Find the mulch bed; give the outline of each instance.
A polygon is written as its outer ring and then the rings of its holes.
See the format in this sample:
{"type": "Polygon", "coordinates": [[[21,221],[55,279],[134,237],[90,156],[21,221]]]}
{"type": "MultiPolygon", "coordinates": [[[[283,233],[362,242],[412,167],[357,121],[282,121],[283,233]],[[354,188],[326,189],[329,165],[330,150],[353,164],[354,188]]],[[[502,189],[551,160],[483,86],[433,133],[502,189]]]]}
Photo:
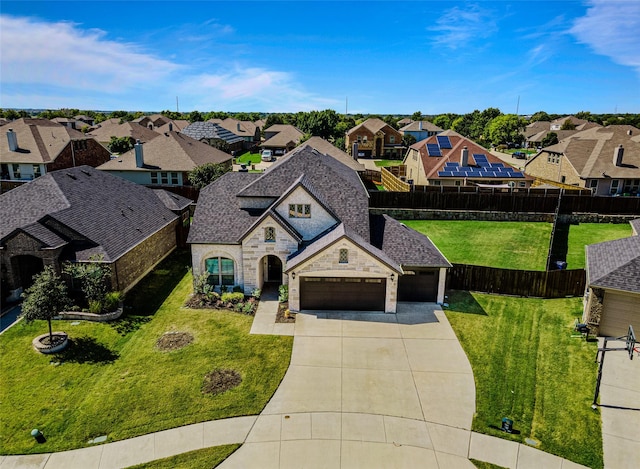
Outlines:
{"type": "Polygon", "coordinates": [[[202,393],[216,395],[236,387],[242,382],[242,377],[237,371],[229,369],[215,369],[205,375],[204,381],[202,387],[202,393]]]}
{"type": "Polygon", "coordinates": [[[276,318],[276,323],[295,323],[295,313],[291,313],[289,317],[285,317],[285,312],[288,308],[288,302],[283,302],[285,303],[279,303],[278,308],[278,310],[276,318]]]}
{"type": "Polygon", "coordinates": [[[196,309],[220,309],[229,310],[249,315],[254,315],[259,301],[253,297],[245,297],[244,301],[239,303],[225,302],[218,298],[214,298],[201,294],[194,294],[185,302],[185,307],[196,309]]]}
{"type": "Polygon", "coordinates": [[[167,332],[160,337],[156,343],[157,348],[163,351],[168,351],[177,350],[182,348],[192,343],[194,339],[193,335],[187,332],[167,332]]]}

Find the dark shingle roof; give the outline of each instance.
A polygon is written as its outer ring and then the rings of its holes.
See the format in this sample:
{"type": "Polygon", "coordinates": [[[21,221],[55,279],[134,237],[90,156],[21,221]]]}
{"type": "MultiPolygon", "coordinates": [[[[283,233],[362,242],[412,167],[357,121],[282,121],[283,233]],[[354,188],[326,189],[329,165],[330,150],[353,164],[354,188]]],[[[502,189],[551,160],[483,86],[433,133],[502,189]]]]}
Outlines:
{"type": "Polygon", "coordinates": [[[220,139],[230,144],[231,144],[243,141],[243,138],[238,136],[216,123],[208,122],[195,122],[182,130],[182,133],[197,140],[208,139],[220,139]]]}
{"type": "Polygon", "coordinates": [[[163,189],[153,189],[153,191],[166,207],[173,211],[180,211],[184,209],[194,202],[190,199],[173,193],[163,189]]]}
{"type": "Polygon", "coordinates": [[[194,222],[191,227],[187,242],[197,244],[201,243],[228,244],[238,243],[245,232],[259,217],[262,213],[240,209],[240,200],[236,195],[237,191],[259,178],[262,174],[254,173],[229,172],[201,190],[194,215],[194,222]]]}
{"type": "Polygon", "coordinates": [[[627,238],[590,245],[586,247],[587,259],[587,269],[590,286],[640,293],[640,236],[632,236],[627,238]]]}
{"type": "Polygon", "coordinates": [[[450,263],[429,238],[386,215],[371,215],[372,244],[386,252],[390,257],[403,266],[451,267],[450,263]]]}
{"type": "Polygon", "coordinates": [[[0,195],[0,218],[3,222],[0,228],[0,239],[3,243],[7,236],[17,230],[22,230],[37,238],[46,246],[53,246],[66,235],[57,232],[56,226],[61,226],[76,233],[95,248],[76,252],[76,260],[88,260],[83,257],[87,253],[101,252],[105,261],[114,261],[144,240],[177,218],[163,203],[152,190],[87,166],[80,167],[51,172],[26,184],[0,195]]]}

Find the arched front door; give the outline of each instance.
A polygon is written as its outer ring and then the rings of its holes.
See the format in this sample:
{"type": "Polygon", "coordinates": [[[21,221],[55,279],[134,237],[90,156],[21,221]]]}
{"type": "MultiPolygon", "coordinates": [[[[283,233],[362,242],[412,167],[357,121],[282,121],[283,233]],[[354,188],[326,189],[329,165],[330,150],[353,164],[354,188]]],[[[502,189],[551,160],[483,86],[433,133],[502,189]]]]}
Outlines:
{"type": "Polygon", "coordinates": [[[272,283],[280,285],[282,282],[282,277],[283,269],[281,260],[277,256],[269,255],[264,257],[262,263],[263,273],[263,277],[264,283],[272,283]]]}

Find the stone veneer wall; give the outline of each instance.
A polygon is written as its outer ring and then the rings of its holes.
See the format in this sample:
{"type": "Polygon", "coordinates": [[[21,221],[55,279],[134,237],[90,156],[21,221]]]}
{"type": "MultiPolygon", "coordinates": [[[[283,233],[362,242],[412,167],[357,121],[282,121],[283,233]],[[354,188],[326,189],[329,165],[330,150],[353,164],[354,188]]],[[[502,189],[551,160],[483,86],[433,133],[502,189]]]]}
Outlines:
{"type": "Polygon", "coordinates": [[[122,291],[127,291],[132,287],[158,263],[176,248],[176,230],[180,219],[176,219],[119,258],[112,267],[112,282],[115,289],[122,291]]]}
{"type": "Polygon", "coordinates": [[[304,276],[339,277],[362,277],[387,278],[387,287],[385,303],[385,312],[395,313],[397,304],[397,282],[398,274],[396,273],[393,282],[390,277],[393,270],[364,251],[347,239],[342,239],[310,259],[293,269],[297,277],[289,282],[289,308],[294,311],[300,311],[300,278],[304,276]],[[344,248],[349,250],[349,262],[345,264],[339,262],[339,251],[344,248]]]}

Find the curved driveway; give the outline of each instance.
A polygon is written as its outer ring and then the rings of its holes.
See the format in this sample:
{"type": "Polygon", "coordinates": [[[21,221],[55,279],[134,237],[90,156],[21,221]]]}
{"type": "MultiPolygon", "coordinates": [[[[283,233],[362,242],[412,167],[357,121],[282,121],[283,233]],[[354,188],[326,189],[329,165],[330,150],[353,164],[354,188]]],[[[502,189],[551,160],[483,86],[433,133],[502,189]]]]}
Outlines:
{"type": "Polygon", "coordinates": [[[470,428],[475,407],[475,388],[471,367],[442,310],[437,305],[421,303],[404,303],[399,305],[397,314],[369,313],[333,313],[297,314],[291,364],[279,388],[251,429],[244,445],[219,467],[225,468],[376,467],[474,467],[467,459],[471,442],[470,428]]]}

